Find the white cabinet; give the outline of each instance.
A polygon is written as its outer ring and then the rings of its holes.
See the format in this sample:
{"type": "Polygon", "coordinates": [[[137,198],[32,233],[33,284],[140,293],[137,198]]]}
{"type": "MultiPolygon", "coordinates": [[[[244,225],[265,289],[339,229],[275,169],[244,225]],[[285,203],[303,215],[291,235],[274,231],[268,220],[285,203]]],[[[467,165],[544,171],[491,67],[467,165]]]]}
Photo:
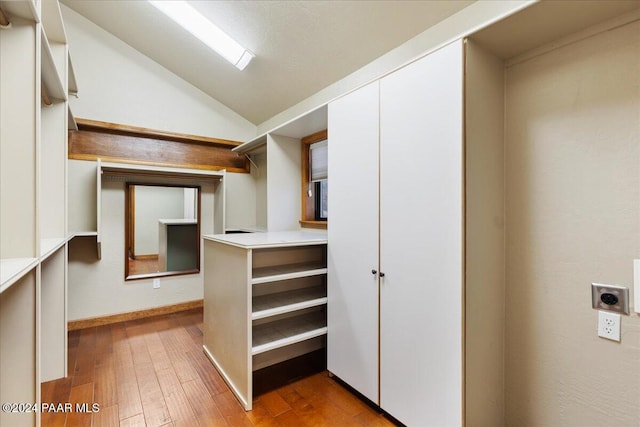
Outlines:
{"type": "Polygon", "coordinates": [[[271,232],[204,236],[204,351],[239,399],[246,410],[252,410],[253,384],[253,372],[325,347],[327,330],[326,310],[327,300],[326,277],[327,270],[326,247],[326,235],[317,233],[293,232],[271,232]]]}
{"type": "Polygon", "coordinates": [[[371,400],[379,404],[378,371],[378,322],[379,302],[378,279],[379,240],[378,217],[379,206],[378,187],[379,91],[379,83],[375,82],[330,104],[329,109],[329,121],[331,140],[328,157],[331,186],[329,201],[331,208],[331,219],[328,225],[328,237],[331,243],[328,249],[328,347],[327,362],[329,370],[371,400]]]}
{"type": "Polygon", "coordinates": [[[463,413],[463,224],[463,46],[461,40],[439,50],[329,105],[329,131],[333,140],[329,151],[329,166],[332,183],[329,202],[332,212],[329,225],[328,276],[328,369],[406,425],[461,425],[463,413]]]}

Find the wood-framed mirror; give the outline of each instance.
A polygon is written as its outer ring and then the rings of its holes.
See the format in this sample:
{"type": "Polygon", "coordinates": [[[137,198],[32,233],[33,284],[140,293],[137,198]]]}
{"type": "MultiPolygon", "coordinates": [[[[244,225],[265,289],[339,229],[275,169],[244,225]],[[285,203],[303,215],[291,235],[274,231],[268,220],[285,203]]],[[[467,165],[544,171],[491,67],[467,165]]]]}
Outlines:
{"type": "Polygon", "coordinates": [[[200,270],[201,187],[197,186],[127,182],[125,192],[125,280],[145,279],[187,274],[198,274],[200,270]]]}

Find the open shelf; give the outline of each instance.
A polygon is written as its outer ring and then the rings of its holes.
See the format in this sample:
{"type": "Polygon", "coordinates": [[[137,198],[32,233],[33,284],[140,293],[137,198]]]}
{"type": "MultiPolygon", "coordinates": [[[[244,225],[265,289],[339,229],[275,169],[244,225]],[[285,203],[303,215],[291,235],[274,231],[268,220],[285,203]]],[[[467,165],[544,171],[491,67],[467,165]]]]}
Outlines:
{"type": "Polygon", "coordinates": [[[41,77],[44,88],[49,98],[53,102],[63,102],[67,100],[67,96],[58,71],[56,67],[52,51],[44,31],[42,29],[41,40],[41,49],[42,53],[41,58],[41,77]]]}
{"type": "Polygon", "coordinates": [[[325,348],[327,339],[326,335],[319,335],[319,336],[301,341],[294,344],[279,348],[252,356],[252,368],[254,372],[273,365],[325,348]]]}
{"type": "Polygon", "coordinates": [[[305,232],[269,232],[260,233],[204,235],[204,349],[246,410],[251,410],[253,395],[252,372],[326,347],[327,323],[327,243],[325,235],[305,232]]]}
{"type": "Polygon", "coordinates": [[[11,258],[0,260],[0,293],[3,292],[37,266],[38,262],[38,258],[11,258]]]}
{"type": "Polygon", "coordinates": [[[232,151],[242,154],[246,154],[263,147],[266,145],[267,139],[266,133],[254,138],[254,139],[233,148],[232,151]]]}
{"type": "Polygon", "coordinates": [[[59,238],[48,238],[40,239],[40,257],[41,261],[47,258],[55,252],[65,244],[66,238],[61,237],[59,238]]]}
{"type": "Polygon", "coordinates": [[[19,17],[20,18],[36,22],[40,22],[40,19],[37,6],[33,0],[24,0],[20,1],[10,0],[2,0],[0,3],[0,7],[2,10],[10,15],[19,17]]]}
{"type": "Polygon", "coordinates": [[[257,284],[283,280],[314,276],[318,275],[327,274],[327,269],[324,262],[314,262],[300,263],[285,265],[280,265],[256,268],[253,269],[253,273],[252,284],[257,284]]]}
{"type": "Polygon", "coordinates": [[[323,305],[327,303],[326,286],[315,286],[295,290],[253,297],[252,304],[253,311],[252,316],[252,320],[257,320],[317,306],[323,305]]]}
{"type": "Polygon", "coordinates": [[[79,232],[75,232],[70,235],[69,239],[76,237],[95,237],[98,235],[97,231],[77,231],[79,232]]]}
{"type": "Polygon", "coordinates": [[[276,321],[253,326],[253,337],[251,354],[255,355],[304,341],[327,333],[326,318],[326,313],[323,309],[303,315],[290,317],[276,321]]]}
{"type": "Polygon", "coordinates": [[[48,40],[60,43],[66,43],[67,39],[62,17],[60,6],[58,1],[45,0],[41,2],[41,13],[43,26],[46,30],[48,40]]]}

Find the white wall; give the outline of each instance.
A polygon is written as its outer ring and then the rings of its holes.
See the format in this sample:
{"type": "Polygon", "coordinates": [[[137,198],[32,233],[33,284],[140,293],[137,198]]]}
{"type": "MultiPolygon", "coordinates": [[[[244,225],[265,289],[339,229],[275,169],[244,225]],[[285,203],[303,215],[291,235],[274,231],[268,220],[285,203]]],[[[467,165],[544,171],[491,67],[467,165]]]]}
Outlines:
{"type": "MultiPolygon", "coordinates": [[[[102,260],[96,260],[95,238],[75,238],[71,240],[69,248],[68,320],[74,320],[134,311],[160,306],[201,299],[203,298],[203,273],[162,278],[160,289],[153,289],[151,280],[124,281],[124,226],[124,217],[125,183],[103,180],[102,195],[102,260]]],[[[213,207],[214,199],[212,187],[203,186],[201,197],[202,233],[207,234],[213,233],[213,207]]],[[[203,265],[201,252],[201,266],[203,265]]]]}
{"type": "Polygon", "coordinates": [[[465,392],[466,426],[471,427],[504,427],[504,339],[505,309],[504,304],[505,286],[504,273],[505,269],[504,154],[504,63],[469,39],[466,46],[465,89],[465,162],[466,166],[465,175],[465,280],[465,392]]]}
{"type": "Polygon", "coordinates": [[[251,174],[227,174],[226,195],[226,207],[227,211],[226,224],[226,229],[235,229],[245,227],[251,227],[256,225],[256,184],[252,175],[255,173],[255,169],[252,165],[251,170],[251,174]]]}
{"type": "Polygon", "coordinates": [[[267,222],[269,231],[300,230],[299,224],[301,209],[301,143],[299,139],[270,134],[267,139],[267,159],[269,169],[267,175],[267,222]]]}
{"type": "Polygon", "coordinates": [[[255,180],[256,186],[256,227],[266,230],[268,229],[268,217],[267,182],[269,163],[267,157],[266,148],[263,153],[252,155],[252,157],[257,166],[256,168],[252,168],[252,175],[255,180]]]}
{"type": "Polygon", "coordinates": [[[633,287],[633,259],[640,257],[640,54],[640,22],[635,22],[554,50],[507,69],[506,76],[506,369],[506,418],[508,426],[600,426],[637,427],[640,419],[640,317],[636,314],[622,317],[621,343],[617,343],[597,337],[597,311],[591,308],[590,286],[593,281],[633,287]]]}
{"type": "Polygon", "coordinates": [[[184,212],[184,189],[181,187],[167,187],[135,185],[135,234],[134,239],[135,255],[159,254],[159,243],[158,239],[159,231],[158,219],[182,219],[184,212]]]}
{"type": "Polygon", "coordinates": [[[253,138],[256,132],[255,126],[222,104],[202,92],[74,11],[62,5],[62,11],[69,42],[69,47],[79,88],[79,98],[70,100],[72,112],[78,117],[163,130],[243,141],[253,138]]]}
{"type": "MultiPolygon", "coordinates": [[[[70,107],[76,117],[190,134],[235,140],[242,142],[252,139],[256,134],[256,126],[222,104],[180,78],[66,6],[61,5],[74,69],[79,87],[79,98],[70,98],[70,107]]],[[[227,208],[227,221],[246,225],[245,212],[252,209],[254,196],[246,178],[243,174],[229,173],[227,177],[229,187],[243,192],[242,195],[231,195],[232,201],[227,208]]]]}
{"type": "MultiPolygon", "coordinates": [[[[79,87],[79,99],[71,99],[71,109],[77,117],[184,133],[242,141],[253,138],[256,134],[256,127],[235,113],[67,7],[62,6],[63,13],[73,64],[79,87]]],[[[103,257],[99,262],[95,256],[95,239],[75,238],[70,245],[68,319],[72,320],[144,309],[202,298],[202,274],[162,279],[163,284],[159,290],[152,290],[150,279],[124,283],[124,190],[109,183],[102,199],[103,233],[103,257]]],[[[71,231],[95,231],[95,162],[72,161],[69,165],[69,222],[71,231]]],[[[230,190],[246,191],[246,194],[228,194],[227,198],[231,200],[227,214],[228,223],[251,221],[246,212],[255,210],[255,195],[246,174],[229,173],[225,176],[230,190]]],[[[213,228],[202,228],[203,233],[212,233],[213,228]]]]}

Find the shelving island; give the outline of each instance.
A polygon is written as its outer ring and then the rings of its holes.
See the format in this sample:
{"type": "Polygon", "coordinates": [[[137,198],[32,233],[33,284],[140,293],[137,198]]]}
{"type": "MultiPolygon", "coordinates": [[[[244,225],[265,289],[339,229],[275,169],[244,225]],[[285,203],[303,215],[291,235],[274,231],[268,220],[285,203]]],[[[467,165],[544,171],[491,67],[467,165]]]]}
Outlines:
{"type": "Polygon", "coordinates": [[[251,410],[253,393],[252,374],[258,370],[325,347],[327,330],[326,313],[327,233],[291,231],[283,232],[204,235],[204,351],[247,410],[251,410]]]}

